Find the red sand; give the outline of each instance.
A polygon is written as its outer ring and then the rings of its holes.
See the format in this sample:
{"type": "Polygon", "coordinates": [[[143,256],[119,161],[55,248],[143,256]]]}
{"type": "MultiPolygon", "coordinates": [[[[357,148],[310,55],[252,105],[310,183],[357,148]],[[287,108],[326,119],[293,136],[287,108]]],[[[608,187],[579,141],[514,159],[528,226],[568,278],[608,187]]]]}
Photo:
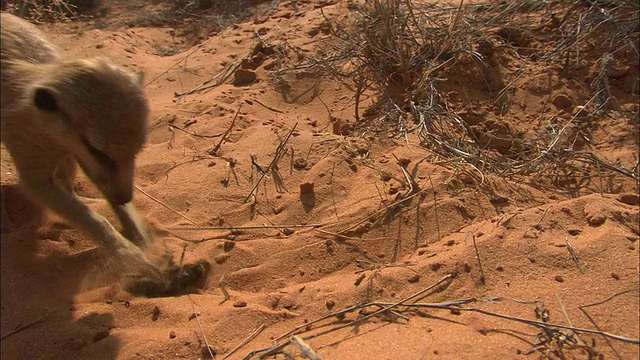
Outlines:
{"type": "MultiPolygon", "coordinates": [[[[417,140],[332,135],[328,105],[332,117],[353,120],[352,92],[335,82],[320,78],[320,96],[307,96],[304,79],[294,85],[303,96],[286,100],[268,83],[267,61],[256,70],[257,81],[244,87],[228,82],[210,90],[176,99],[173,93],[195,88],[253,49],[252,33],[260,28],[268,29],[262,38],[273,44],[285,38],[292,44],[313,50],[311,29],[323,23],[321,11],[307,2],[295,8],[285,1],[263,17],[264,23],[243,22],[172,56],[159,56],[159,50],[178,46],[167,28],[91,28],[91,23],[47,24],[40,27],[72,57],[107,56],[133,70],[144,70],[152,109],[149,143],[139,157],[136,184],[149,195],[202,226],[229,226],[326,224],[320,231],[308,228],[188,231],[171,230],[165,241],[177,260],[185,243],[184,262],[207,259],[214,265],[200,294],[152,299],[134,297],[112,286],[89,290],[83,287],[85,275],[102,260],[101,250],[77,230],[47,231],[39,210],[29,203],[15,186],[16,174],[3,148],[2,184],[7,188],[9,212],[18,229],[2,236],[2,336],[44,316],[43,320],[1,340],[1,359],[195,359],[203,357],[204,335],[218,358],[222,358],[262,325],[261,333],[229,358],[240,359],[251,351],[270,346],[273,339],[304,323],[365,301],[396,302],[426,288],[452,273],[456,275],[420,301],[434,303],[469,298],[481,300],[468,306],[535,321],[534,305],[514,301],[536,301],[550,311],[550,323],[600,330],[638,340],[638,205],[628,205],[639,191],[634,181],[617,181],[615,193],[600,195],[596,187],[578,189],[573,193],[488,176],[485,191],[451,185],[452,167],[425,162],[419,165],[416,180],[425,193],[418,217],[414,206],[389,224],[378,226],[380,215],[394,197],[394,189],[404,192],[403,175],[393,156],[410,161],[409,169],[430,153],[416,145],[417,140]],[[251,153],[264,168],[275,154],[278,144],[297,123],[279,167],[286,192],[279,194],[271,177],[258,186],[256,206],[244,200],[251,193],[251,153]],[[221,139],[189,135],[168,125],[176,125],[195,135],[221,134],[240,110],[228,140],[220,146],[217,157],[207,154],[221,139]],[[586,309],[594,324],[577,308],[629,290],[607,302],[586,309]],[[291,149],[309,163],[302,169],[290,168],[291,149]],[[483,284],[473,243],[474,235],[485,279],[483,284]],[[300,193],[301,184],[313,183],[313,195],[300,193]],[[331,235],[359,223],[346,237],[331,235]],[[566,240],[578,255],[580,267],[572,260],[566,240]],[[219,286],[221,281],[231,297],[227,301],[219,286]],[[235,175],[228,170],[227,159],[233,160],[235,175]],[[379,170],[390,173],[393,179],[382,179],[379,170]]],[[[306,341],[324,359],[509,359],[542,357],[541,352],[528,353],[540,328],[480,313],[423,308],[403,313],[406,319],[386,315],[306,341]]],[[[633,166],[638,158],[637,132],[631,124],[638,105],[629,94],[593,135],[594,148],[602,157],[633,166]]],[[[141,212],[160,228],[194,225],[139,191],[134,198],[141,212]]],[[[579,339],[607,358],[637,359],[639,346],[579,332],[579,339]]],[[[514,100],[536,117],[540,98],[520,90],[514,100]]],[[[311,326],[302,337],[354,320],[358,311],[323,327],[311,326]]],[[[82,196],[98,196],[88,181],[82,177],[76,187],[82,196]]],[[[545,97],[577,91],[561,81],[545,97]]],[[[459,91],[460,101],[471,101],[486,113],[472,91],[459,91]]],[[[517,117],[502,116],[499,121],[515,128],[527,128],[517,117]]],[[[323,7],[329,17],[345,11],[343,2],[323,7]]],[[[114,6],[108,23],[133,16],[114,6]]],[[[449,77],[448,88],[466,87],[463,75],[449,77]]],[[[564,351],[568,358],[588,358],[577,349],[564,351]]],[[[285,350],[300,357],[300,350],[289,345],[285,350]]],[[[520,83],[535,82],[525,76],[520,83]]]]}

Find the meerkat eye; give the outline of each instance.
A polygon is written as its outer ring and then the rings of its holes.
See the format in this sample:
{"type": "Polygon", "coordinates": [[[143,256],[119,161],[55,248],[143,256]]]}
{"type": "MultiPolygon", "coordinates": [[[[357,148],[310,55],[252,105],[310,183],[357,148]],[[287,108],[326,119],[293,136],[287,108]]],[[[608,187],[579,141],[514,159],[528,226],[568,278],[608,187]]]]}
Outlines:
{"type": "Polygon", "coordinates": [[[35,92],[33,101],[37,108],[43,111],[50,112],[54,112],[58,111],[58,106],[56,100],[51,92],[43,88],[38,88],[35,92]]]}
{"type": "Polygon", "coordinates": [[[91,154],[95,157],[98,162],[108,168],[111,172],[115,172],[117,169],[117,165],[115,161],[103,152],[91,144],[86,138],[82,138],[83,143],[91,154]]]}

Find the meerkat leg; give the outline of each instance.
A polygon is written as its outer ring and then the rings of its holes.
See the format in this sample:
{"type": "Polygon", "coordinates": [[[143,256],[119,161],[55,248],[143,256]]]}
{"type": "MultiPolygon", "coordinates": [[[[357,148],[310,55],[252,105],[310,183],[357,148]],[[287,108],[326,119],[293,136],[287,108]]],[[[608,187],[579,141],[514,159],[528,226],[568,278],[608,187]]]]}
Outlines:
{"type": "Polygon", "coordinates": [[[139,246],[143,246],[151,242],[152,238],[151,232],[144,218],[137,210],[133,202],[122,205],[118,205],[103,199],[90,198],[76,195],[84,204],[97,204],[101,205],[108,203],[111,208],[118,218],[122,226],[121,234],[125,237],[139,246]]]}
{"type": "Polygon", "coordinates": [[[115,254],[121,258],[126,268],[133,270],[147,270],[155,274],[159,273],[157,267],[145,256],[140,248],[120,234],[109,222],[108,220],[91,210],[72,194],[61,190],[54,183],[41,183],[30,189],[46,206],[57,213],[72,224],[86,233],[94,239],[100,242],[109,251],[115,254]]]}
{"type": "Polygon", "coordinates": [[[110,203],[111,207],[118,217],[123,227],[122,234],[139,246],[147,246],[152,240],[152,234],[144,218],[139,213],[133,203],[133,202],[126,203],[128,204],[120,205],[110,203]]]}
{"type": "MultiPolygon", "coordinates": [[[[77,162],[70,156],[69,156],[59,161],[54,171],[53,181],[59,188],[68,193],[75,195],[74,186],[74,182],[77,172],[77,162]]],[[[71,227],[67,220],[57,213],[48,211],[46,219],[49,224],[57,227],[60,226],[67,228],[71,227]]]]}
{"type": "Polygon", "coordinates": [[[21,174],[21,180],[25,190],[29,192],[33,198],[49,209],[56,213],[70,224],[84,232],[107,249],[111,253],[117,256],[124,271],[142,272],[156,277],[160,275],[160,270],[144,254],[140,248],[120,234],[106,219],[90,209],[80,201],[73,191],[72,184],[76,169],[76,163],[70,158],[63,158],[58,164],[53,165],[40,158],[29,158],[19,157],[20,161],[15,162],[21,174]]]}
{"type": "Polygon", "coordinates": [[[77,174],[77,163],[71,156],[67,156],[59,161],[54,171],[54,177],[53,177],[55,184],[59,186],[63,190],[69,193],[74,193],[74,180],[77,174]]]}
{"type": "MultiPolygon", "coordinates": [[[[124,237],[138,245],[147,245],[151,240],[151,233],[146,224],[143,218],[137,211],[132,202],[123,205],[119,205],[109,202],[109,204],[117,216],[122,225],[122,229],[121,233],[124,237]]],[[[85,204],[92,204],[108,202],[107,200],[101,199],[95,199],[78,196],[74,190],[74,182],[77,172],[77,163],[71,156],[58,163],[56,168],[54,178],[56,183],[60,188],[69,193],[74,195],[85,204]]]]}

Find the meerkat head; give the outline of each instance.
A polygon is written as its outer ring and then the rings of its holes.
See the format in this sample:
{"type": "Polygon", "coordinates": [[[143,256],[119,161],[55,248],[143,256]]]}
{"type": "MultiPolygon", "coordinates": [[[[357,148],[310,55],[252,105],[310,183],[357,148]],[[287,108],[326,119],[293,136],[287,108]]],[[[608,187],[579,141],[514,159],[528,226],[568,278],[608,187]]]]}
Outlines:
{"type": "Polygon", "coordinates": [[[149,110],[147,101],[142,89],[142,78],[103,59],[65,61],[54,64],[49,72],[30,89],[30,99],[54,138],[74,156],[83,170],[111,202],[121,204],[131,201],[133,192],[134,164],[136,155],[142,148],[146,140],[149,110]]]}

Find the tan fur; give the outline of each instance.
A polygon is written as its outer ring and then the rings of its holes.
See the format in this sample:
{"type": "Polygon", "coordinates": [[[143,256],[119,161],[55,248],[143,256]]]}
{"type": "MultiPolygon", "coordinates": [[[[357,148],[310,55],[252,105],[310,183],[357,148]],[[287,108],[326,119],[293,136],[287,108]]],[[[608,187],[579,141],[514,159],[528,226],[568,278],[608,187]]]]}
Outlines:
{"type": "Polygon", "coordinates": [[[117,231],[105,218],[89,209],[74,193],[73,186],[78,164],[103,194],[123,224],[123,234],[140,244],[149,237],[149,232],[132,204],[135,157],[146,141],[148,105],[137,76],[105,59],[73,60],[64,59],[59,51],[34,25],[12,15],[1,13],[1,138],[14,161],[18,171],[21,185],[34,200],[58,214],[71,224],[82,230],[119,257],[123,266],[130,271],[143,269],[155,271],[155,266],[145,257],[140,249],[117,231]]]}

